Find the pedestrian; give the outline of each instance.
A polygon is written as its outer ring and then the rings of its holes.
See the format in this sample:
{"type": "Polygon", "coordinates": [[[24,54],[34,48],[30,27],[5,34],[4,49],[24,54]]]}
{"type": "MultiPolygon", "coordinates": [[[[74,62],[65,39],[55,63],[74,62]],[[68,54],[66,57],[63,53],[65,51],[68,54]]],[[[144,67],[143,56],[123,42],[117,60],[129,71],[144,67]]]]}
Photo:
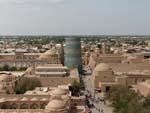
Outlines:
{"type": "Polygon", "coordinates": [[[104,99],[104,104],[105,106],[106,102],[104,99]]]}
{"type": "Polygon", "coordinates": [[[100,109],[98,110],[99,112],[100,113],[100,109]]]}

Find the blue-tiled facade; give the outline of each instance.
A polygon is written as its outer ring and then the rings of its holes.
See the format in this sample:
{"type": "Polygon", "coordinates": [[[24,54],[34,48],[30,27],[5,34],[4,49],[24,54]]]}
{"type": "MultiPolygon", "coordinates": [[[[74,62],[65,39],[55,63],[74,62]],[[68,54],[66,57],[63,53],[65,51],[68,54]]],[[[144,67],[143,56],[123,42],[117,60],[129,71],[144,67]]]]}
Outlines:
{"type": "Polygon", "coordinates": [[[80,39],[78,38],[66,38],[66,42],[64,47],[64,51],[65,65],[69,67],[70,68],[78,67],[76,68],[78,68],[80,75],[82,72],[82,63],[81,48],[80,39]]]}

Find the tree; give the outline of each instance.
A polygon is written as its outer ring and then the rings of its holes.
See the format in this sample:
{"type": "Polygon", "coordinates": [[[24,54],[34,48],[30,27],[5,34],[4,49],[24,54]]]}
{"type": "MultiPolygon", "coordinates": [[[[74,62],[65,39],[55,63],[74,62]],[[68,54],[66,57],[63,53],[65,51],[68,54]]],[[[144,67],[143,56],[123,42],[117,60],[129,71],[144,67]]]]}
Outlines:
{"type": "Polygon", "coordinates": [[[133,98],[128,104],[127,113],[144,113],[144,109],[142,105],[143,105],[143,103],[135,98],[133,98]]]}
{"type": "Polygon", "coordinates": [[[143,106],[145,108],[146,112],[144,113],[146,113],[150,112],[150,96],[149,94],[146,98],[145,96],[145,100],[143,106]]]}
{"type": "Polygon", "coordinates": [[[10,66],[6,64],[2,67],[0,67],[0,71],[24,71],[28,68],[26,67],[20,67],[18,70],[17,67],[13,67],[15,66],[11,67],[10,66]]]}
{"type": "Polygon", "coordinates": [[[36,78],[34,78],[22,77],[19,82],[19,83],[15,88],[15,89],[16,94],[23,94],[28,90],[32,90],[36,88],[36,87],[40,87],[41,85],[40,81],[36,78]]]}
{"type": "Polygon", "coordinates": [[[117,85],[119,86],[116,86],[112,87],[108,93],[107,95],[106,93],[106,99],[107,99],[113,103],[112,105],[114,108],[114,112],[117,113],[144,113],[143,103],[142,100],[141,96],[140,96],[132,90],[131,91],[128,87],[117,85]]]}
{"type": "Polygon", "coordinates": [[[70,88],[71,91],[73,96],[79,96],[80,92],[82,88],[81,84],[79,84],[81,83],[76,80],[74,80],[70,88]]]}
{"type": "Polygon", "coordinates": [[[9,70],[12,71],[17,71],[17,68],[15,67],[10,67],[9,70]]]}
{"type": "Polygon", "coordinates": [[[9,71],[9,67],[6,63],[3,67],[3,71],[9,71]]]}
{"type": "Polygon", "coordinates": [[[0,71],[3,71],[3,69],[4,68],[0,67],[0,71]]]}
{"type": "Polygon", "coordinates": [[[17,70],[20,71],[24,71],[28,68],[26,67],[21,67],[17,70]]]}

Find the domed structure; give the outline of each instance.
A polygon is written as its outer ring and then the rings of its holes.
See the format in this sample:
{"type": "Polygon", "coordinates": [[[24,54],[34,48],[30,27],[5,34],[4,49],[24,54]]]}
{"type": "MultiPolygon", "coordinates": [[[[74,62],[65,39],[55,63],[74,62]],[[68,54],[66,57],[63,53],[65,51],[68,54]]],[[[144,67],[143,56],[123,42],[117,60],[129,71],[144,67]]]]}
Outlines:
{"type": "Polygon", "coordinates": [[[42,54],[39,58],[41,60],[51,58],[51,56],[53,56],[57,54],[57,51],[54,49],[50,49],[52,50],[49,50],[42,54]]]}
{"type": "Polygon", "coordinates": [[[100,71],[107,71],[111,70],[111,69],[108,64],[102,63],[101,63],[97,65],[94,70],[95,71],[99,72],[100,71]]]}
{"type": "Polygon", "coordinates": [[[25,74],[29,74],[30,75],[34,73],[34,68],[32,67],[30,67],[26,69],[25,74]]]}
{"type": "Polygon", "coordinates": [[[23,101],[27,101],[30,100],[26,97],[24,97],[20,100],[23,101]]]}
{"type": "Polygon", "coordinates": [[[57,44],[54,46],[58,49],[59,49],[63,46],[61,44],[57,44]]]}
{"type": "Polygon", "coordinates": [[[54,100],[50,101],[46,107],[47,110],[52,112],[55,113],[63,113],[67,111],[66,108],[65,102],[61,100],[55,99],[57,100],[54,100]]]}
{"type": "Polygon", "coordinates": [[[44,60],[50,58],[48,56],[43,54],[43,56],[42,54],[39,58],[39,60],[44,60]]]}
{"type": "Polygon", "coordinates": [[[59,96],[68,94],[66,93],[68,92],[64,89],[60,88],[56,88],[56,89],[52,91],[52,95],[55,96],[59,96]]]}
{"type": "Polygon", "coordinates": [[[39,101],[39,99],[35,97],[29,100],[33,101],[39,101]]]}
{"type": "Polygon", "coordinates": [[[18,101],[20,99],[16,98],[13,98],[8,100],[12,101],[18,101]]]}
{"type": "Polygon", "coordinates": [[[98,88],[101,82],[102,83],[108,83],[109,82],[110,83],[115,82],[114,71],[113,73],[112,67],[111,69],[109,65],[104,63],[101,63],[97,65],[93,72],[93,76],[92,74],[93,78],[93,86],[94,88],[98,88]]]}
{"type": "Polygon", "coordinates": [[[55,55],[57,51],[54,49],[52,49],[47,51],[43,54],[46,55],[55,55]]]}
{"type": "Polygon", "coordinates": [[[61,61],[58,50],[57,50],[54,48],[51,49],[40,55],[38,59],[41,60],[43,60],[47,62],[48,63],[53,64],[57,64],[61,62],[61,61]]]}
{"type": "Polygon", "coordinates": [[[49,99],[45,98],[43,98],[39,101],[47,101],[49,99]]]}

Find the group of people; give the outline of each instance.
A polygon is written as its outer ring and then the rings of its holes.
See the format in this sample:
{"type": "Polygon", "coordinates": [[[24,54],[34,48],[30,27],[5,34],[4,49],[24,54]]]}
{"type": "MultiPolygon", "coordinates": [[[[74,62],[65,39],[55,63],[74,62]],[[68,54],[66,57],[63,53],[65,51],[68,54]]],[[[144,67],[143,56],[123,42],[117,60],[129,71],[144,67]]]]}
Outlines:
{"type": "Polygon", "coordinates": [[[87,101],[89,101],[91,109],[93,107],[100,113],[104,113],[103,107],[102,109],[100,104],[99,106],[99,103],[104,104],[105,104],[105,100],[100,98],[101,97],[96,97],[94,94],[92,97],[92,92],[91,92],[87,90],[86,89],[86,94],[87,92],[86,97],[87,101]]]}

